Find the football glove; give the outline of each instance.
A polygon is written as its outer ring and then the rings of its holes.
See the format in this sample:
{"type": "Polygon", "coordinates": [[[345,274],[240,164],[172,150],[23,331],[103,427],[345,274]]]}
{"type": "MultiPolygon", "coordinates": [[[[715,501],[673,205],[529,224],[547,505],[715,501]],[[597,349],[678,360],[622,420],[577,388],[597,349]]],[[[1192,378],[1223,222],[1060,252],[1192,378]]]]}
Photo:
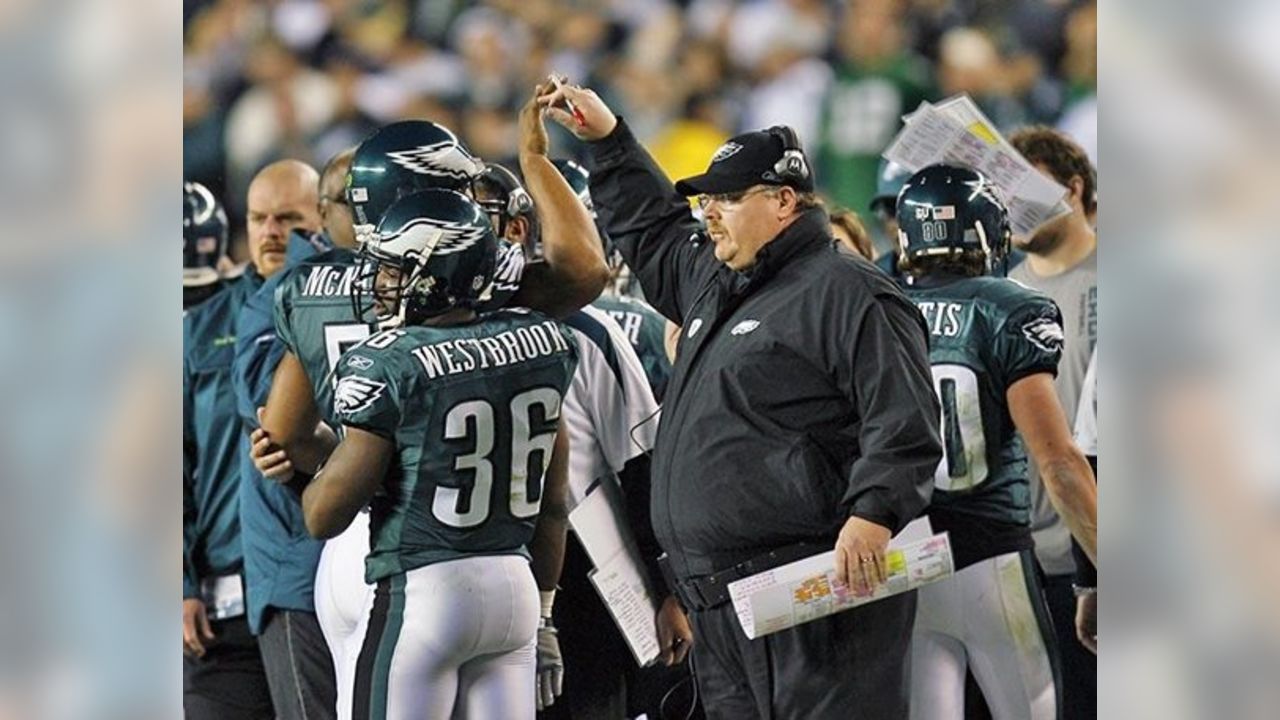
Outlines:
{"type": "Polygon", "coordinates": [[[564,666],[556,629],[552,624],[550,618],[541,618],[537,632],[536,659],[537,687],[537,709],[541,710],[551,706],[562,692],[563,682],[564,666]]]}

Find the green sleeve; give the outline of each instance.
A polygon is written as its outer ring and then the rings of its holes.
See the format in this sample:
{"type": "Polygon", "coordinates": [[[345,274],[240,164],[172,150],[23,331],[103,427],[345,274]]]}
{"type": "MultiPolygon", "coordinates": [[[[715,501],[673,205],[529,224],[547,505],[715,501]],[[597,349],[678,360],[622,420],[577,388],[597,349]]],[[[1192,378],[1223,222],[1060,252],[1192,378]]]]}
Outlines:
{"type": "Polygon", "coordinates": [[[289,274],[281,280],[275,291],[273,306],[273,313],[276,335],[291,353],[298,356],[294,332],[290,322],[293,293],[299,269],[290,269],[285,271],[289,274]]]}
{"type": "Polygon", "coordinates": [[[399,386],[394,353],[364,347],[344,355],[339,364],[337,385],[334,392],[334,414],[343,425],[362,429],[390,440],[394,439],[401,415],[398,400],[399,386]]]}
{"type": "MultiPolygon", "coordinates": [[[[194,408],[191,383],[191,372],[187,357],[184,352],[183,363],[183,504],[182,518],[183,522],[183,599],[198,597],[199,581],[192,558],[197,536],[197,512],[194,490],[194,478],[196,469],[196,451],[192,415],[194,408]]],[[[188,322],[184,321],[184,347],[188,347],[191,340],[188,322]]]]}
{"type": "Polygon", "coordinates": [[[993,344],[993,351],[997,356],[996,367],[1004,368],[1007,387],[1023,377],[1040,372],[1047,372],[1056,376],[1064,340],[1063,321],[1058,306],[1046,296],[1036,296],[1021,302],[1006,316],[993,344]]]}

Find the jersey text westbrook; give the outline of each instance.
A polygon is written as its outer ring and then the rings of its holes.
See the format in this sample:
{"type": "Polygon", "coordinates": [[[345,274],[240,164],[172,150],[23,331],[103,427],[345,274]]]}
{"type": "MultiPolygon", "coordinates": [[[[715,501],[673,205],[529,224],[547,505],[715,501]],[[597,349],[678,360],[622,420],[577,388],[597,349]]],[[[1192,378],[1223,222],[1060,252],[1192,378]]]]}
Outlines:
{"type": "Polygon", "coordinates": [[[569,352],[568,345],[554,322],[546,321],[535,325],[501,332],[491,337],[454,339],[420,347],[412,351],[412,355],[420,362],[430,378],[452,375],[528,361],[562,352],[569,352]]]}

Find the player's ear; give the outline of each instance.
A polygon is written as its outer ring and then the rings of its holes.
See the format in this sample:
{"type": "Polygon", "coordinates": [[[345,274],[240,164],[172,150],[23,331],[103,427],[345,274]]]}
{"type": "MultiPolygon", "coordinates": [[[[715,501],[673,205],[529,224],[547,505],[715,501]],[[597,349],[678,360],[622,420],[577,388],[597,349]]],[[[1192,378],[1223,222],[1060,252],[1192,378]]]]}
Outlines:
{"type": "Polygon", "coordinates": [[[1085,183],[1084,179],[1077,175],[1073,175],[1068,183],[1068,187],[1073,200],[1084,206],[1084,197],[1085,183]]]}
{"type": "Polygon", "coordinates": [[[527,241],[529,233],[529,218],[522,216],[511,219],[508,225],[508,239],[512,242],[523,245],[527,241]]]}

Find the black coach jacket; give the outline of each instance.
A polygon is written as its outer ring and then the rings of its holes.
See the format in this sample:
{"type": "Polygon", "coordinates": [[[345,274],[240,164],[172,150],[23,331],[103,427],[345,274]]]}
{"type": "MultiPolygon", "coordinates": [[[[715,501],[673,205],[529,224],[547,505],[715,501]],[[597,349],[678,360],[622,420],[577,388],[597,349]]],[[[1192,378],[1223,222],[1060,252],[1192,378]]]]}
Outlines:
{"type": "Polygon", "coordinates": [[[831,545],[851,513],[881,524],[896,532],[925,509],[942,454],[924,321],[918,309],[870,263],[834,248],[825,212],[810,210],[763,248],[750,271],[738,273],[717,261],[688,205],[621,121],[611,135],[589,145],[594,165],[589,186],[598,211],[653,307],[682,327],[679,354],[666,392],[652,468],[651,517],[657,537],[679,579],[707,575],[782,546],[805,540],[831,545]]]}

